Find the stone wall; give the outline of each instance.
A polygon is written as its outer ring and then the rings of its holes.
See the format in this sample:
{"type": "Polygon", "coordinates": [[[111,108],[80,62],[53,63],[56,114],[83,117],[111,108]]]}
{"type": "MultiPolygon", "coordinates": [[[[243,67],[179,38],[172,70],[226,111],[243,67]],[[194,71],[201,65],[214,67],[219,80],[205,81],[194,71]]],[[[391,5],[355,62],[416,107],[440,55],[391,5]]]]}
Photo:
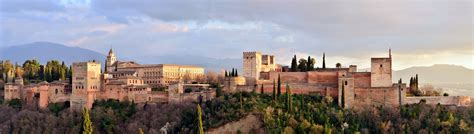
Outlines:
{"type": "Polygon", "coordinates": [[[418,103],[422,100],[425,100],[427,105],[428,104],[433,105],[437,105],[438,103],[442,105],[446,105],[463,106],[469,106],[471,102],[471,98],[468,96],[418,96],[416,97],[406,97],[404,105],[405,104],[414,104],[418,103]]]}

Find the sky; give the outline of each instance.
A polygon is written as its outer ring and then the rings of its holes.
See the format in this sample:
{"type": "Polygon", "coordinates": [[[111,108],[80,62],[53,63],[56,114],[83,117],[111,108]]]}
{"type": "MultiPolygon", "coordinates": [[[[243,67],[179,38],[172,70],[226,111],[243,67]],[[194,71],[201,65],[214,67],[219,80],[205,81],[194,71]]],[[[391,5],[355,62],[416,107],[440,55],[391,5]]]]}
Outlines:
{"type": "Polygon", "coordinates": [[[136,59],[167,55],[178,55],[201,56],[223,59],[228,58],[242,58],[242,51],[258,51],[275,55],[279,64],[289,64],[294,54],[301,58],[316,57],[316,65],[320,64],[322,53],[326,52],[327,64],[332,65],[339,62],[344,66],[355,64],[362,68],[370,68],[370,57],[381,57],[388,56],[388,49],[392,48],[393,69],[397,70],[415,66],[429,66],[435,64],[455,64],[474,69],[473,1],[469,0],[314,0],[307,1],[270,0],[193,0],[187,1],[135,0],[0,0],[0,48],[40,41],[52,42],[89,49],[106,54],[111,47],[119,58],[136,59]]]}

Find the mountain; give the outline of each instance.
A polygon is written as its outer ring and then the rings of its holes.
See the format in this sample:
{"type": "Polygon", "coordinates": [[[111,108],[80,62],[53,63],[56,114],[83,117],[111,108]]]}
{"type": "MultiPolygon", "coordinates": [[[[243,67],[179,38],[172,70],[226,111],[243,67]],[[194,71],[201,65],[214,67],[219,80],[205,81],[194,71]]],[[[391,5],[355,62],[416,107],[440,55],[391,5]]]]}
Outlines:
{"type": "Polygon", "coordinates": [[[428,84],[433,86],[437,88],[442,88],[444,93],[445,92],[451,95],[465,95],[469,96],[474,97],[474,70],[472,69],[466,68],[462,66],[442,64],[435,64],[437,65],[422,67],[412,67],[398,71],[394,71],[393,75],[393,79],[395,83],[401,77],[404,83],[409,83],[409,79],[417,74],[419,75],[419,81],[421,86],[428,84]]]}
{"type": "Polygon", "coordinates": [[[419,76],[419,82],[422,83],[430,83],[445,84],[468,83],[473,83],[474,81],[474,70],[461,66],[454,65],[440,64],[436,64],[432,66],[411,67],[406,69],[395,71],[394,72],[393,78],[396,82],[401,77],[403,81],[408,82],[410,78],[411,77],[415,76],[417,73],[419,76]]]}
{"type": "MultiPolygon", "coordinates": [[[[22,64],[25,61],[29,59],[35,59],[39,60],[43,64],[50,60],[56,60],[65,61],[66,64],[70,64],[73,62],[95,60],[99,60],[104,66],[105,55],[94,51],[82,48],[76,47],[70,47],[62,44],[47,42],[36,42],[32,43],[2,48],[0,48],[0,60],[10,60],[14,63],[22,64]]],[[[200,56],[184,55],[169,55],[146,57],[131,58],[131,57],[124,55],[120,55],[120,53],[115,53],[120,57],[124,57],[117,60],[123,61],[127,61],[129,60],[136,61],[141,64],[174,64],[193,65],[205,67],[207,71],[208,70],[220,71],[221,69],[242,68],[242,59],[219,59],[200,56]]]]}
{"type": "Polygon", "coordinates": [[[82,61],[97,60],[103,63],[106,57],[106,56],[100,53],[90,50],[77,47],[71,47],[64,45],[55,43],[47,42],[36,42],[27,44],[8,47],[0,48],[0,60],[10,60],[14,63],[23,64],[23,62],[29,59],[35,59],[39,60],[43,64],[50,60],[58,60],[63,61],[67,64],[71,64],[73,62],[82,61]]]}

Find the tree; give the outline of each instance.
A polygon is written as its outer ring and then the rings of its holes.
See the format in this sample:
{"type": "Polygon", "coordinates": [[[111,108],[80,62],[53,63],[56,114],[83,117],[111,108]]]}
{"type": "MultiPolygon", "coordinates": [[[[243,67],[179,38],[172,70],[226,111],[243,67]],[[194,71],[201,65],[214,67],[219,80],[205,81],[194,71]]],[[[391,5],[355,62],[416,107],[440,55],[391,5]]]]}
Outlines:
{"type": "Polygon", "coordinates": [[[287,82],[286,87],[287,102],[286,107],[287,105],[287,110],[288,112],[292,112],[292,95],[290,87],[287,82]]]}
{"type": "Polygon", "coordinates": [[[92,122],[91,122],[88,110],[85,107],[83,110],[83,126],[82,130],[83,129],[82,133],[85,134],[92,134],[93,132],[92,122]]]}
{"type": "Polygon", "coordinates": [[[322,68],[325,69],[326,68],[325,59],[325,53],[323,53],[323,55],[322,68]]]}
{"type": "Polygon", "coordinates": [[[291,67],[290,71],[295,72],[297,71],[297,59],[295,54],[294,56],[291,63],[291,67]]]}
{"type": "Polygon", "coordinates": [[[197,115],[196,115],[198,120],[198,124],[199,134],[204,134],[203,124],[202,117],[202,110],[200,105],[198,103],[197,108],[197,115]]]}
{"type": "Polygon", "coordinates": [[[273,79],[273,89],[272,98],[274,102],[276,99],[276,92],[275,79],[273,79]]]}
{"type": "Polygon", "coordinates": [[[34,79],[38,79],[39,77],[40,65],[39,61],[38,61],[34,59],[32,60],[27,60],[23,63],[22,67],[23,66],[25,73],[24,78],[31,79],[29,80],[34,79]]]}
{"type": "Polygon", "coordinates": [[[232,73],[231,71],[230,77],[234,77],[235,75],[235,71],[233,67],[232,69],[232,73]]]}
{"type": "Polygon", "coordinates": [[[139,134],[144,134],[143,129],[141,128],[139,128],[139,134]]]}
{"type": "Polygon", "coordinates": [[[418,91],[419,88],[419,84],[418,81],[419,83],[418,74],[416,74],[415,79],[415,87],[418,91]]]}
{"type": "Polygon", "coordinates": [[[226,70],[225,71],[225,77],[228,77],[228,74],[226,70]]]}
{"type": "Polygon", "coordinates": [[[238,77],[238,72],[236,68],[235,75],[234,77],[238,77]]]}
{"type": "Polygon", "coordinates": [[[262,83],[260,93],[263,94],[264,94],[264,85],[262,83]]]}
{"type": "Polygon", "coordinates": [[[217,83],[216,92],[216,97],[220,97],[222,94],[222,90],[220,84],[221,83],[217,83]]]}
{"type": "Polygon", "coordinates": [[[306,71],[310,71],[314,70],[315,59],[310,57],[311,56],[308,56],[307,63],[306,68],[307,66],[306,71]]]}
{"type": "Polygon", "coordinates": [[[281,83],[280,74],[278,75],[277,84],[277,96],[280,96],[281,94],[281,83]]]}
{"type": "Polygon", "coordinates": [[[307,67],[308,61],[305,59],[301,58],[298,62],[299,63],[298,66],[298,70],[302,72],[307,71],[307,67]]]}

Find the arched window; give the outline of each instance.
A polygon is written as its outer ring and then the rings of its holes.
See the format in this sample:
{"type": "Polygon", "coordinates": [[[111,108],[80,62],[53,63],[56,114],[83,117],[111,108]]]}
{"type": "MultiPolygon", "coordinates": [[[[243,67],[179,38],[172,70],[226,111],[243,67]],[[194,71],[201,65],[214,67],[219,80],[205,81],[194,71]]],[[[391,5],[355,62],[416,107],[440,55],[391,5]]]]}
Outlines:
{"type": "Polygon", "coordinates": [[[382,63],[381,65],[380,63],[380,67],[383,67],[382,63]]]}
{"type": "Polygon", "coordinates": [[[55,89],[55,94],[58,94],[58,89],[55,89]]]}
{"type": "Polygon", "coordinates": [[[345,85],[349,84],[347,83],[349,82],[345,81],[345,85]]]}

